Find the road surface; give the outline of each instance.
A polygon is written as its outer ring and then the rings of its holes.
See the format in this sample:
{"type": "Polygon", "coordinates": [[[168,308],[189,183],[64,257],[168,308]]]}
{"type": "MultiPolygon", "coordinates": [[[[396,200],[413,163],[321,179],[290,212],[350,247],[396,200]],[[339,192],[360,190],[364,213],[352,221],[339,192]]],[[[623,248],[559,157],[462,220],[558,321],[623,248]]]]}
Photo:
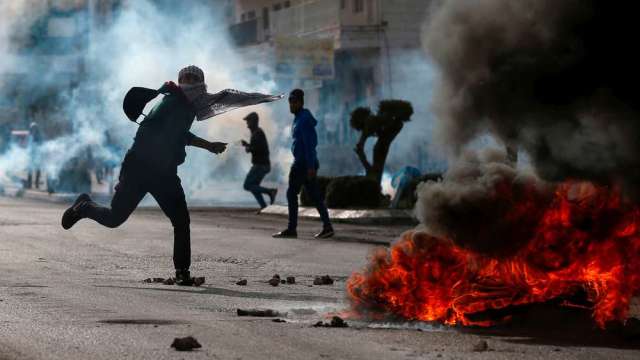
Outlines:
{"type": "Polygon", "coordinates": [[[353,271],[362,267],[375,243],[394,239],[409,226],[387,226],[337,225],[338,238],[330,240],[315,240],[311,235],[320,228],[317,222],[301,221],[299,239],[272,239],[269,235],[285,226],[285,218],[255,216],[250,210],[214,209],[192,212],[193,275],[206,277],[205,285],[198,288],[142,283],[143,278],[172,276],[170,224],[159,211],[151,209],[137,211],[121,229],[107,229],[84,220],[70,231],[64,231],[59,224],[64,205],[0,197],[0,344],[0,359],[370,359],[640,359],[639,346],[578,339],[558,339],[451,329],[413,323],[382,323],[350,321],[350,328],[316,328],[311,325],[332,313],[346,309],[344,281],[353,271]],[[237,317],[237,308],[268,308],[288,313],[283,324],[264,318],[237,317]],[[193,335],[204,347],[191,353],[177,352],[169,346],[174,338],[193,335]],[[265,282],[275,273],[296,277],[296,284],[273,287],[265,282]],[[330,286],[311,286],[314,276],[330,274],[337,282],[330,286]],[[489,351],[473,351],[480,341],[487,341],[489,351]],[[248,286],[234,285],[240,279],[248,279],[248,286]]]}

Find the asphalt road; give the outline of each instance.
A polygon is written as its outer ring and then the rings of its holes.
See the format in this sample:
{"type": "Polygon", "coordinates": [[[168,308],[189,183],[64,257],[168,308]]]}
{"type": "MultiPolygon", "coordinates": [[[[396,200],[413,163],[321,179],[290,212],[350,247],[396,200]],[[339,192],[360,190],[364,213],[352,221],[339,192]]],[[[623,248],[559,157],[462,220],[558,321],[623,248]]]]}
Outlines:
{"type": "Polygon", "coordinates": [[[301,221],[299,239],[272,239],[269,235],[285,225],[285,219],[254,215],[249,210],[217,209],[192,212],[193,275],[206,277],[205,285],[198,288],[142,283],[143,278],[172,276],[171,247],[172,230],[168,221],[156,210],[138,210],[123,227],[111,230],[85,220],[68,232],[58,225],[64,207],[59,205],[0,197],[0,359],[21,359],[374,359],[639,359],[640,350],[633,344],[591,340],[583,337],[526,336],[508,332],[495,333],[435,327],[426,324],[380,323],[350,320],[350,328],[316,328],[311,325],[332,313],[346,309],[344,286],[348,274],[364,265],[368,253],[377,243],[395,239],[407,226],[374,226],[337,225],[338,237],[334,240],[314,240],[311,234],[320,228],[317,222],[301,221]],[[236,309],[260,307],[286,312],[285,323],[277,323],[265,318],[236,317],[236,309]],[[170,345],[174,337],[195,336],[203,347],[191,353],[177,353],[170,345]],[[275,273],[296,277],[297,284],[273,287],[265,282],[275,273]],[[330,286],[311,286],[314,276],[330,274],[337,282],[330,286]],[[489,351],[474,351],[474,345],[487,341],[489,351]],[[234,285],[241,277],[248,280],[248,286],[234,285]]]}

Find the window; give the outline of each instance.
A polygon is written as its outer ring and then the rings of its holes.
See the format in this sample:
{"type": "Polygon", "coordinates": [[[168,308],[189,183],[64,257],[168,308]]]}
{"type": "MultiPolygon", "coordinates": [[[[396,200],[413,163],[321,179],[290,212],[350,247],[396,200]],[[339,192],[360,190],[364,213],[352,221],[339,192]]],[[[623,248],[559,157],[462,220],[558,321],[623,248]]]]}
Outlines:
{"type": "Polygon", "coordinates": [[[273,7],[274,11],[278,11],[282,9],[282,6],[279,2],[277,5],[276,3],[273,7]]]}
{"type": "Polygon", "coordinates": [[[290,6],[290,1],[286,1],[285,0],[284,5],[283,7],[285,8],[289,8],[290,6]]]}
{"type": "Polygon", "coordinates": [[[354,10],[353,8],[354,13],[358,13],[363,12],[364,8],[364,0],[354,0],[353,6],[354,4],[354,10]]]}
{"type": "Polygon", "coordinates": [[[241,14],[241,20],[242,22],[246,21],[246,13],[242,13],[244,14],[241,14]]]}
{"type": "Polygon", "coordinates": [[[341,0],[340,3],[340,8],[344,10],[346,7],[346,0],[341,0]]]}
{"type": "Polygon", "coordinates": [[[256,15],[254,10],[248,12],[248,20],[252,20],[255,19],[256,15]]]}
{"type": "Polygon", "coordinates": [[[270,25],[269,22],[269,8],[264,6],[262,15],[263,19],[263,29],[268,29],[270,25]]]}

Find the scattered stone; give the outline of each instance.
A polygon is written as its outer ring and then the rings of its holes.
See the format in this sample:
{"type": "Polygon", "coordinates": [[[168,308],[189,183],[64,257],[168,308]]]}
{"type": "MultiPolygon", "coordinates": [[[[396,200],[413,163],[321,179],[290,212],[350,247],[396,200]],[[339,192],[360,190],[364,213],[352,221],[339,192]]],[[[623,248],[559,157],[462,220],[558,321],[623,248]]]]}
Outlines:
{"type": "Polygon", "coordinates": [[[287,314],[282,314],[274,310],[270,309],[237,309],[237,316],[242,316],[265,317],[277,317],[284,316],[287,314]]]}
{"type": "Polygon", "coordinates": [[[169,278],[165,280],[162,283],[165,285],[174,285],[175,283],[175,279],[173,278],[169,278]]]}
{"type": "Polygon", "coordinates": [[[205,283],[205,277],[195,277],[191,280],[193,280],[193,285],[197,287],[198,287],[205,283]]]}
{"type": "Polygon", "coordinates": [[[274,274],[272,278],[275,278],[280,279],[281,278],[279,274],[274,274]]]}
{"type": "Polygon", "coordinates": [[[287,321],[283,319],[277,318],[278,319],[273,319],[272,322],[279,323],[286,323],[287,321]]]}
{"type": "Polygon", "coordinates": [[[163,278],[153,278],[153,282],[156,283],[162,283],[166,280],[163,278]]]}
{"type": "Polygon", "coordinates": [[[275,287],[279,285],[280,283],[280,279],[275,277],[271,279],[267,282],[271,285],[275,287]]]}
{"type": "Polygon", "coordinates": [[[286,283],[289,284],[295,284],[295,277],[291,276],[290,276],[286,278],[286,283]]]}
{"type": "Polygon", "coordinates": [[[194,349],[200,348],[202,347],[200,343],[193,337],[191,336],[187,336],[189,337],[181,338],[175,338],[170,346],[174,348],[178,351],[191,351],[194,349]]]}
{"type": "Polygon", "coordinates": [[[333,316],[330,322],[326,323],[321,321],[319,321],[313,326],[316,327],[323,327],[340,328],[344,328],[348,327],[348,323],[346,323],[343,319],[338,316],[333,316]]]}
{"type": "Polygon", "coordinates": [[[286,284],[286,280],[283,279],[281,280],[280,281],[281,284],[286,284]]]}
{"type": "Polygon", "coordinates": [[[476,343],[473,347],[473,351],[476,352],[481,352],[488,351],[489,349],[488,343],[484,340],[479,341],[481,342],[476,343]]]}
{"type": "Polygon", "coordinates": [[[236,285],[242,286],[246,286],[248,283],[247,279],[242,279],[237,282],[236,281],[236,285]]]}
{"type": "Polygon", "coordinates": [[[326,276],[319,276],[315,277],[313,284],[316,285],[331,285],[335,282],[334,281],[329,275],[324,275],[326,276]]]}
{"type": "Polygon", "coordinates": [[[143,282],[148,283],[152,283],[152,279],[151,278],[147,278],[143,280],[143,282]]]}

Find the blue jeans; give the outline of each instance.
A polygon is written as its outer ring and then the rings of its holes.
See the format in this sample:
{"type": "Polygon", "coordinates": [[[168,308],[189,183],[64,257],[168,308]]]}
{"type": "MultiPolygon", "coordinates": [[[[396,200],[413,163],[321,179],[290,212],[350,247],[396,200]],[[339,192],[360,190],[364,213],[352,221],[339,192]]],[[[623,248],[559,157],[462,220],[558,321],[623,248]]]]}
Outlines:
{"type": "Polygon", "coordinates": [[[263,197],[262,194],[268,194],[273,190],[265,188],[260,185],[265,176],[270,172],[270,165],[262,165],[254,164],[248,173],[244,182],[244,189],[252,193],[256,199],[262,209],[267,206],[263,197]]]}
{"type": "Polygon", "coordinates": [[[325,204],[316,179],[308,179],[307,171],[307,167],[303,165],[294,163],[291,168],[289,176],[289,186],[287,192],[288,208],[289,220],[288,229],[293,230],[297,230],[298,210],[298,194],[300,193],[302,186],[305,186],[307,192],[311,198],[319,214],[325,228],[331,226],[327,208],[325,204]]]}

